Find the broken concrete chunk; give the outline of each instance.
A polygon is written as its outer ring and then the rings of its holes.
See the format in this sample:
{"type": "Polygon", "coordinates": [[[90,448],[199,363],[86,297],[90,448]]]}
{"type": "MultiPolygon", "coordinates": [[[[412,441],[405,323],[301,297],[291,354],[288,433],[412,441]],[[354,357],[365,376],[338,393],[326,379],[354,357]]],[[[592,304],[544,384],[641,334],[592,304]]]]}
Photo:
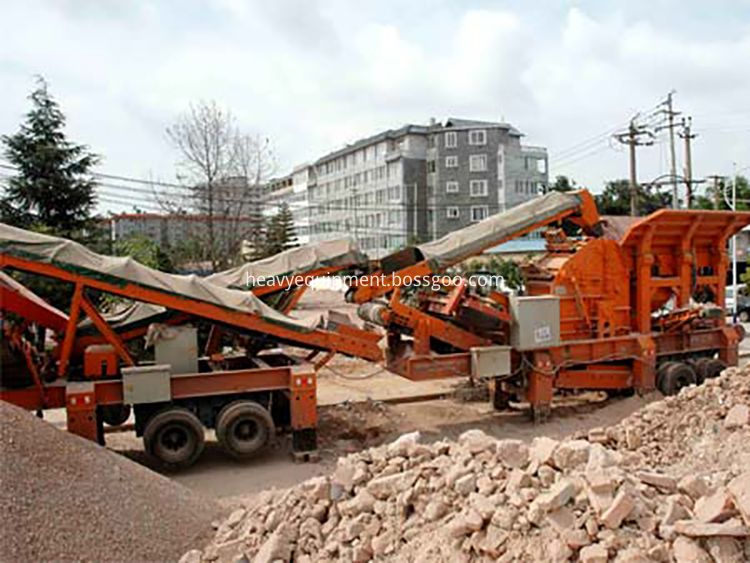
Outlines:
{"type": "Polygon", "coordinates": [[[688,511],[679,501],[679,496],[673,495],[667,498],[665,506],[664,514],[661,521],[661,526],[672,526],[676,521],[689,519],[690,515],[688,511]]]}
{"type": "Polygon", "coordinates": [[[611,505],[601,516],[602,524],[610,529],[614,529],[619,528],[622,522],[631,512],[635,506],[634,501],[630,493],[621,489],[614,499],[611,505]]]}
{"type": "Polygon", "coordinates": [[[579,555],[579,561],[582,563],[607,563],[609,558],[608,549],[601,543],[587,546],[581,549],[579,555]]]}
{"type": "Polygon", "coordinates": [[[447,513],[449,508],[445,503],[440,500],[433,500],[426,505],[424,512],[424,516],[427,521],[433,521],[438,520],[443,517],[447,513]]]}
{"type": "Polygon", "coordinates": [[[750,535],[750,529],[742,524],[738,519],[731,519],[721,523],[706,523],[694,520],[684,520],[676,522],[674,527],[676,532],[691,537],[702,537],[721,536],[744,537],[750,535]]]}
{"type": "Polygon", "coordinates": [[[702,497],[696,501],[693,511],[697,520],[708,523],[715,522],[722,522],[732,517],[736,512],[733,502],[728,493],[725,489],[720,489],[710,495],[702,497]]]}
{"type": "Polygon", "coordinates": [[[705,539],[706,548],[715,563],[741,563],[746,561],[743,548],[740,542],[736,538],[717,536],[705,539]]]}
{"type": "Polygon", "coordinates": [[[672,547],[673,553],[676,563],[712,563],[711,557],[702,549],[698,543],[691,539],[679,535],[675,540],[672,547]]]}
{"type": "Polygon", "coordinates": [[[750,471],[746,471],[731,481],[728,486],[728,490],[735,505],[739,511],[746,525],[750,527],[750,471]]]}
{"type": "Polygon", "coordinates": [[[576,489],[575,485],[571,479],[565,478],[559,481],[548,491],[540,495],[534,500],[534,504],[540,506],[543,510],[548,512],[560,508],[569,502],[576,495],[576,489]]]}
{"type": "Polygon", "coordinates": [[[529,462],[529,447],[523,441],[514,439],[504,439],[496,442],[496,446],[497,456],[500,462],[507,467],[512,468],[524,468],[529,462]]]}
{"type": "Polygon", "coordinates": [[[576,519],[572,509],[568,507],[565,506],[548,512],[546,516],[546,520],[557,533],[562,536],[567,531],[571,530],[576,527],[576,519]]]}
{"type": "Polygon", "coordinates": [[[263,544],[254,559],[254,563],[271,563],[278,560],[289,560],[291,557],[292,547],[288,539],[286,526],[282,524],[263,544]]]}
{"type": "Polygon", "coordinates": [[[467,496],[471,493],[476,491],[476,474],[470,473],[458,479],[455,483],[453,488],[458,494],[463,496],[467,496]]]}
{"type": "Polygon", "coordinates": [[[530,454],[531,459],[537,461],[541,465],[547,464],[551,463],[555,451],[559,444],[557,440],[552,439],[548,437],[541,436],[533,439],[531,443],[530,454]]]}
{"type": "Polygon", "coordinates": [[[651,472],[645,472],[641,471],[636,474],[637,478],[647,484],[666,492],[673,492],[677,490],[677,481],[672,477],[663,474],[651,472]]]}
{"type": "Polygon", "coordinates": [[[750,406],[743,404],[739,404],[732,407],[727,414],[724,421],[725,428],[730,429],[736,429],[750,424],[750,406]]]}
{"type": "Polygon", "coordinates": [[[470,509],[464,513],[458,515],[449,525],[449,531],[452,537],[459,538],[481,529],[484,522],[480,514],[473,509],[470,509]]]}
{"type": "Polygon", "coordinates": [[[554,464],[560,469],[567,470],[572,469],[584,465],[588,462],[591,445],[588,441],[582,440],[573,440],[563,442],[557,447],[553,455],[554,464]]]}
{"type": "Polygon", "coordinates": [[[409,471],[375,479],[369,482],[367,488],[373,496],[379,499],[384,499],[395,495],[411,487],[416,481],[418,477],[418,472],[414,470],[409,471]]]}
{"type": "Polygon", "coordinates": [[[487,451],[494,454],[497,440],[478,429],[470,429],[459,436],[458,443],[467,448],[470,453],[475,454],[487,451]]]}
{"type": "Polygon", "coordinates": [[[230,528],[235,528],[243,519],[246,513],[246,510],[242,508],[238,508],[231,513],[225,522],[226,525],[230,528]]]}
{"type": "Polygon", "coordinates": [[[694,500],[696,500],[709,493],[710,489],[706,480],[698,476],[686,476],[679,481],[677,485],[679,491],[689,496],[694,500]]]}

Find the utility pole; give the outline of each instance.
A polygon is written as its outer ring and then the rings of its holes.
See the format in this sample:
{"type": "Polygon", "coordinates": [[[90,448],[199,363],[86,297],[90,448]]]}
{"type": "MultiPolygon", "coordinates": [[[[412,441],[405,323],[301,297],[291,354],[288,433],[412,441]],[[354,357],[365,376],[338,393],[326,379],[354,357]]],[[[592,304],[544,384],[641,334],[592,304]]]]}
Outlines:
{"type": "Polygon", "coordinates": [[[720,175],[712,175],[707,177],[707,180],[713,180],[714,194],[714,206],[716,210],[720,210],[723,193],[719,189],[719,182],[725,179],[725,177],[720,175]]]}
{"type": "Polygon", "coordinates": [[[692,207],[693,193],[692,165],[691,152],[691,140],[698,136],[695,134],[691,133],[692,119],[690,116],[686,119],[682,119],[682,123],[683,131],[679,133],[679,136],[685,140],[685,169],[684,173],[687,191],[686,202],[688,210],[692,207]]]}
{"type": "Polygon", "coordinates": [[[636,124],[637,114],[631,120],[627,131],[613,135],[620,143],[629,145],[630,173],[630,216],[638,216],[638,189],[636,159],[636,146],[645,146],[653,144],[653,134],[644,127],[636,124]]]}
{"type": "Polygon", "coordinates": [[[678,183],[676,169],[676,160],[674,130],[675,124],[674,118],[680,113],[673,110],[673,96],[675,92],[671,91],[667,96],[666,100],[659,105],[666,108],[659,111],[667,116],[667,125],[655,128],[658,131],[665,128],[669,130],[671,167],[670,172],[670,177],[672,185],[672,206],[675,210],[679,207],[678,194],[678,183]]]}

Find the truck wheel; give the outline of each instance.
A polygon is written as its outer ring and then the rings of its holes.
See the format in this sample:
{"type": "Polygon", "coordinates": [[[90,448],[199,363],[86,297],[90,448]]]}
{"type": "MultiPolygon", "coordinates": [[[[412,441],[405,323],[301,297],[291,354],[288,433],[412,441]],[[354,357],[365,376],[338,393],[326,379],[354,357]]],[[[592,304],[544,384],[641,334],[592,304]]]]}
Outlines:
{"type": "Polygon", "coordinates": [[[698,383],[701,384],[707,379],[717,377],[727,367],[726,363],[719,359],[711,358],[700,358],[695,361],[695,369],[698,383]]]}
{"type": "Polygon", "coordinates": [[[130,405],[120,404],[114,405],[106,405],[101,408],[101,416],[103,421],[110,426],[118,426],[124,424],[129,418],[131,413],[131,409],[130,405]]]}
{"type": "Polygon", "coordinates": [[[750,311],[746,310],[742,310],[741,312],[740,310],[738,317],[739,321],[743,323],[747,323],[750,319],[750,311]]]}
{"type": "Polygon", "coordinates": [[[688,364],[679,362],[667,362],[659,372],[658,386],[664,395],[676,395],[682,388],[696,383],[696,376],[695,372],[688,364]]]}
{"type": "Polygon", "coordinates": [[[726,363],[720,359],[712,358],[705,362],[704,371],[705,378],[714,378],[719,376],[723,370],[728,367],[726,363]]]}
{"type": "Polygon", "coordinates": [[[204,446],[204,429],[199,420],[194,414],[185,408],[173,407],[156,414],[147,424],[143,435],[144,445],[147,452],[165,465],[168,469],[180,469],[192,465],[202,453],[204,446]]]}
{"type": "Polygon", "coordinates": [[[226,405],[219,414],[216,420],[216,437],[229,454],[238,459],[245,459],[252,456],[273,440],[275,433],[275,426],[272,418],[267,409],[253,401],[241,400],[226,405]]]}

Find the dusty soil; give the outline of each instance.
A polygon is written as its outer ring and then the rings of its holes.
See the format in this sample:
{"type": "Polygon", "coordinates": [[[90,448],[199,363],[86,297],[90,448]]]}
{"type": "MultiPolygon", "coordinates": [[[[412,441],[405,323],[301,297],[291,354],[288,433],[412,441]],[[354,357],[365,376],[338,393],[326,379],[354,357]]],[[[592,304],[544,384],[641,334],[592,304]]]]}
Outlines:
{"type": "Polygon", "coordinates": [[[212,521],[224,514],[225,509],[212,499],[177,484],[89,441],[55,428],[31,414],[5,402],[0,403],[0,560],[17,562],[74,560],[90,561],[165,561],[178,559],[187,545],[201,545],[212,533],[212,521]]]}

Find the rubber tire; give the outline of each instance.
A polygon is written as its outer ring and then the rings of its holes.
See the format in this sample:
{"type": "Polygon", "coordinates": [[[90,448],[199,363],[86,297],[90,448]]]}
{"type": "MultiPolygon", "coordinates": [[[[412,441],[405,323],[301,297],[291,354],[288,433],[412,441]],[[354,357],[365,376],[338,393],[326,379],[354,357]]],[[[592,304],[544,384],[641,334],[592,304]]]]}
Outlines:
{"type": "Polygon", "coordinates": [[[746,323],[750,321],[750,311],[746,310],[743,310],[739,312],[738,317],[739,321],[743,323],[746,323]]]}
{"type": "Polygon", "coordinates": [[[713,358],[706,362],[705,373],[705,378],[714,378],[719,376],[723,370],[727,368],[727,364],[723,361],[717,358],[713,358]]]}
{"type": "Polygon", "coordinates": [[[119,426],[125,423],[129,419],[131,412],[131,405],[117,404],[115,405],[106,405],[101,408],[101,415],[103,422],[110,426],[119,426]]]}
{"type": "Polygon", "coordinates": [[[222,409],[217,417],[215,426],[217,439],[229,455],[238,459],[248,459],[261,450],[275,438],[275,425],[272,417],[268,410],[256,402],[247,400],[241,400],[230,403],[222,409]],[[251,434],[249,438],[238,437],[238,432],[246,432],[250,430],[251,434]]]}
{"type": "Polygon", "coordinates": [[[662,370],[660,370],[658,384],[659,388],[663,394],[668,396],[677,394],[684,387],[697,383],[696,374],[692,367],[686,363],[676,362],[667,362],[662,370]]]}
{"type": "Polygon", "coordinates": [[[185,408],[173,407],[160,412],[151,418],[147,424],[143,435],[143,439],[146,452],[161,462],[165,468],[172,470],[183,469],[192,465],[199,457],[205,447],[205,434],[203,426],[195,414],[185,408]],[[177,451],[173,451],[161,441],[165,437],[184,439],[186,444],[177,451]],[[167,431],[173,432],[170,436],[165,435],[167,431]]]}

